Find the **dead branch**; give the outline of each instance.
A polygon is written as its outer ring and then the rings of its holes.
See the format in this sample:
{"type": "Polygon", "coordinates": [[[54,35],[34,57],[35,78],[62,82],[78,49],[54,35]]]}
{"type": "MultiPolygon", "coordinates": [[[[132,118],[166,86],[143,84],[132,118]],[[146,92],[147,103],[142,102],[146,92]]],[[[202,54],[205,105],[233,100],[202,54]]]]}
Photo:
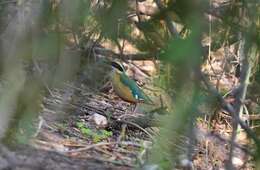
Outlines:
{"type": "Polygon", "coordinates": [[[150,60],[152,59],[154,55],[152,54],[147,53],[131,54],[120,54],[116,53],[111,50],[105,48],[99,45],[98,45],[92,49],[98,54],[102,56],[113,58],[115,58],[122,59],[122,58],[126,60],[150,60]]]}

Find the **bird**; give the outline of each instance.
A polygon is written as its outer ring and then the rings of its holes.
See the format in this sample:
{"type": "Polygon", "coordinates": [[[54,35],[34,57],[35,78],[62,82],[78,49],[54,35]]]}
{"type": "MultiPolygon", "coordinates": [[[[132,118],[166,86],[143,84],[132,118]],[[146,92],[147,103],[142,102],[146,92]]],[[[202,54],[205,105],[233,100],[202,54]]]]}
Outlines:
{"type": "Polygon", "coordinates": [[[114,61],[112,61],[111,64],[113,70],[111,76],[112,86],[115,92],[119,97],[125,101],[136,104],[138,103],[153,104],[153,102],[143,91],[136,83],[134,80],[130,79],[127,75],[124,67],[121,63],[114,61]]]}

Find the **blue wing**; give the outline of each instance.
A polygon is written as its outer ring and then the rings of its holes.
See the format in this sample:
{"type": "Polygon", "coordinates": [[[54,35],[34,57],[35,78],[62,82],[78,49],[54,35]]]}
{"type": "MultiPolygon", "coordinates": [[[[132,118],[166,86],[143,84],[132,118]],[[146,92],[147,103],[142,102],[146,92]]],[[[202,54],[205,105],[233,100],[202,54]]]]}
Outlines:
{"type": "Polygon", "coordinates": [[[131,79],[124,73],[120,75],[120,79],[122,83],[128,87],[129,87],[129,88],[131,91],[134,97],[139,100],[143,100],[147,102],[151,101],[144,93],[137,85],[135,81],[131,79]]]}

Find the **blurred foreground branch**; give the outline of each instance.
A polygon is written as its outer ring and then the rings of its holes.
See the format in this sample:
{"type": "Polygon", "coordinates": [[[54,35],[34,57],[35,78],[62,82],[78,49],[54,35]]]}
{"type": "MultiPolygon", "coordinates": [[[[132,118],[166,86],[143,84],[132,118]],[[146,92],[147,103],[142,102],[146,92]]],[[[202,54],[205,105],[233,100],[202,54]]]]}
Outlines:
{"type": "Polygon", "coordinates": [[[231,105],[232,104],[226,102],[222,96],[218,91],[207,79],[204,74],[200,71],[198,71],[197,74],[198,77],[203,81],[210,93],[212,93],[218,100],[221,104],[224,110],[228,111],[232,115],[236,122],[240,123],[239,124],[245,131],[249,136],[250,137],[254,140],[255,144],[259,146],[257,147],[260,148],[260,140],[251,128],[246,125],[244,121],[240,119],[238,115],[237,116],[235,108],[231,105]]]}

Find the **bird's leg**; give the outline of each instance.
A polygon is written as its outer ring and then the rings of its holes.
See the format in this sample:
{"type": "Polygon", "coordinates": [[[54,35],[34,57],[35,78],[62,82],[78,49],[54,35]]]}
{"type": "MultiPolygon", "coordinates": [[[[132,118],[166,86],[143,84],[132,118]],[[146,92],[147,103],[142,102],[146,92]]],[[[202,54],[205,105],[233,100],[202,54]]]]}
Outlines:
{"type": "Polygon", "coordinates": [[[134,114],[136,112],[137,108],[137,103],[134,103],[132,109],[131,110],[134,114]]]}

